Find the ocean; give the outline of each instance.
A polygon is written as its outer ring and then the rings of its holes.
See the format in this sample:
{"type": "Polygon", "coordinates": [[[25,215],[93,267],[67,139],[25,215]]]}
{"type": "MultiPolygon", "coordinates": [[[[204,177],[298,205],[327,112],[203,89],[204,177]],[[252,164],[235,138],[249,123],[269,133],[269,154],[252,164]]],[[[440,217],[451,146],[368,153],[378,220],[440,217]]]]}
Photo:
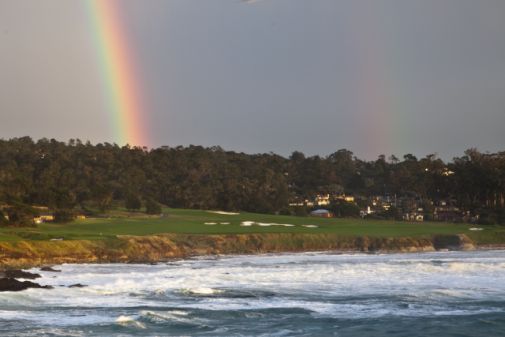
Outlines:
{"type": "Polygon", "coordinates": [[[0,292],[0,336],[379,336],[505,336],[505,251],[476,251],[373,255],[354,254],[310,253],[196,258],[152,265],[134,264],[68,264],[54,267],[62,272],[41,272],[36,268],[29,270],[43,275],[36,282],[45,285],[53,285],[54,289],[31,289],[20,292],[0,292]],[[67,286],[78,283],[86,286],[81,288],[67,286]]]}

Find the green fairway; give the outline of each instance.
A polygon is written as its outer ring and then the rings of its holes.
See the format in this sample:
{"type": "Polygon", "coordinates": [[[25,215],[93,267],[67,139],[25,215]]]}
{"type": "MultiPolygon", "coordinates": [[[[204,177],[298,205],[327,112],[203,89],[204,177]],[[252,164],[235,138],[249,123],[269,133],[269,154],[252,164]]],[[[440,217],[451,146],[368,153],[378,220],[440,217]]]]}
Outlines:
{"type": "Polygon", "coordinates": [[[90,218],[65,224],[44,223],[35,228],[0,228],[0,241],[15,241],[23,239],[40,240],[47,240],[53,238],[76,239],[103,239],[113,237],[117,235],[146,235],[168,233],[203,234],[281,233],[313,233],[317,234],[330,233],[346,236],[397,237],[415,237],[428,236],[436,234],[466,234],[480,243],[496,243],[505,242],[505,227],[486,227],[481,231],[469,231],[472,225],[464,224],[425,222],[418,223],[351,219],[328,219],[309,217],[282,216],[250,213],[230,214],[220,214],[209,211],[180,209],[164,209],[164,214],[160,217],[150,217],[138,213],[128,217],[126,212],[112,212],[109,218],[90,218]],[[241,222],[256,222],[248,226],[241,226],[241,222]],[[261,226],[257,223],[270,224],[270,226],[261,226]]]}

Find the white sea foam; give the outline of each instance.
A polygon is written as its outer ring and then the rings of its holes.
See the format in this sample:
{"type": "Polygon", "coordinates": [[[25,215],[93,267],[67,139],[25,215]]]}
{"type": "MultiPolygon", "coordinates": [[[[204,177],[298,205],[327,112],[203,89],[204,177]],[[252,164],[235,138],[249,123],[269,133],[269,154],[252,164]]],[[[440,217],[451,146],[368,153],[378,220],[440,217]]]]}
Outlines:
{"type": "Polygon", "coordinates": [[[194,288],[185,288],[181,290],[181,292],[186,294],[203,295],[209,295],[221,293],[222,291],[218,289],[214,289],[206,287],[198,287],[194,288]]]}
{"type": "Polygon", "coordinates": [[[135,320],[131,317],[122,315],[120,316],[116,319],[117,324],[118,323],[125,323],[134,321],[135,320]]]}
{"type": "Polygon", "coordinates": [[[56,326],[78,324],[117,324],[138,328],[150,314],[151,319],[173,321],[189,319],[188,310],[253,310],[257,313],[267,309],[286,308],[308,311],[311,315],[349,319],[388,316],[407,316],[411,317],[472,315],[487,312],[501,313],[503,309],[489,305],[483,308],[470,303],[505,301],[505,251],[487,252],[459,252],[385,255],[311,253],[250,256],[238,256],[215,259],[200,258],[150,266],[138,264],[60,265],[61,273],[43,273],[39,283],[55,286],[53,290],[31,289],[17,293],[0,293],[0,321],[21,320],[40,325],[56,326]],[[76,310],[73,308],[105,308],[107,313],[91,314],[87,311],[73,316],[62,310],[76,310]],[[85,284],[85,288],[67,288],[74,283],[85,284]],[[117,308],[130,308],[131,312],[116,312],[117,308]],[[52,308],[50,312],[43,311],[48,307],[52,308]]]}
{"type": "Polygon", "coordinates": [[[134,318],[130,316],[121,315],[116,319],[116,323],[120,325],[127,326],[132,326],[141,329],[146,329],[146,326],[142,323],[138,321],[134,318]]]}
{"type": "Polygon", "coordinates": [[[65,328],[65,329],[54,327],[44,327],[42,328],[37,328],[26,331],[16,331],[15,336],[18,337],[29,337],[52,336],[76,337],[84,337],[88,335],[84,332],[76,329],[71,329],[65,328]]]}

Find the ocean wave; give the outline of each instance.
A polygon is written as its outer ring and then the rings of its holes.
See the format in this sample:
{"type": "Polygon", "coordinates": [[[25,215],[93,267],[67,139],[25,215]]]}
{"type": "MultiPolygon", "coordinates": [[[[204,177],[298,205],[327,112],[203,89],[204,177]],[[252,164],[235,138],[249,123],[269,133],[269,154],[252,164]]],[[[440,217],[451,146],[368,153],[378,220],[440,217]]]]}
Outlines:
{"type": "Polygon", "coordinates": [[[142,323],[138,321],[134,318],[130,316],[120,315],[115,321],[117,324],[128,327],[134,327],[140,329],[146,329],[146,326],[142,323]]]}
{"type": "Polygon", "coordinates": [[[32,289],[17,293],[0,293],[0,330],[8,325],[32,326],[30,332],[42,328],[60,328],[64,331],[73,331],[74,327],[100,327],[108,331],[131,329],[146,332],[153,326],[166,326],[183,331],[205,331],[211,334],[224,326],[233,330],[222,330],[222,335],[244,334],[241,325],[253,321],[272,326],[279,320],[295,323],[309,321],[321,322],[405,318],[441,319],[445,316],[455,318],[475,315],[480,318],[504,314],[505,307],[505,251],[487,252],[458,252],[382,255],[313,253],[223,257],[216,259],[202,257],[152,266],[139,264],[69,265],[58,266],[62,273],[42,273],[41,284],[54,285],[54,289],[32,289]],[[86,288],[67,288],[74,283],[86,284],[86,288]]]}
{"type": "Polygon", "coordinates": [[[204,296],[213,295],[219,294],[223,292],[222,290],[205,287],[199,287],[195,288],[184,288],[179,291],[184,294],[195,295],[200,295],[204,296]]]}

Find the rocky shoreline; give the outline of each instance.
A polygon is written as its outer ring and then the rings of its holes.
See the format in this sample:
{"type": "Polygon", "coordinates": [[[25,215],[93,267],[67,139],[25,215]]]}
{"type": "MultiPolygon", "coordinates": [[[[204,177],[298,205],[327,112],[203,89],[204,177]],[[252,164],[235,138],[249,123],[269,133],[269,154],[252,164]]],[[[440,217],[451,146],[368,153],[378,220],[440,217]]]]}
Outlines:
{"type": "MultiPolygon", "coordinates": [[[[403,237],[383,238],[359,237],[342,237],[326,234],[248,234],[226,235],[198,235],[167,234],[148,236],[119,236],[113,239],[105,240],[33,241],[24,241],[9,243],[0,243],[0,291],[19,291],[30,288],[49,288],[28,280],[38,279],[41,275],[20,270],[24,268],[39,267],[42,272],[60,272],[49,265],[68,263],[153,263],[194,256],[213,255],[241,254],[280,253],[312,251],[327,251],[387,253],[424,252],[440,250],[469,250],[480,249],[465,234],[451,235],[436,235],[430,238],[407,238],[403,237]]],[[[77,284],[70,287],[82,287],[85,285],[77,284]]],[[[493,249],[486,245],[483,249],[493,249]]]]}
{"type": "Polygon", "coordinates": [[[184,234],[170,234],[146,236],[119,236],[105,240],[31,241],[5,242],[0,243],[0,270],[18,269],[68,263],[151,263],[195,256],[212,255],[247,254],[318,251],[366,252],[383,253],[408,252],[424,252],[440,250],[470,250],[478,248],[466,235],[437,235],[425,238],[395,237],[385,238],[365,237],[343,237],[331,234],[303,234],[270,233],[262,234],[206,235],[184,234]]]}

